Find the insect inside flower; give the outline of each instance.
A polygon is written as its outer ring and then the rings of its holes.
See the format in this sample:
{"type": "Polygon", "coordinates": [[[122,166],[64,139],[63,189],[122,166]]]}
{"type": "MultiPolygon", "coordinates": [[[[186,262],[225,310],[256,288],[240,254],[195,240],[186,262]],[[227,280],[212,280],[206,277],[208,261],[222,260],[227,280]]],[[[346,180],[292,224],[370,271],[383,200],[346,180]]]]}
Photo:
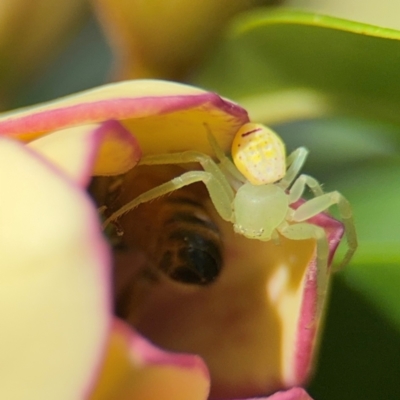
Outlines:
{"type": "MultiPolygon", "coordinates": [[[[211,200],[221,218],[232,223],[235,232],[249,238],[263,241],[274,240],[279,243],[279,234],[291,240],[315,239],[317,246],[317,266],[320,271],[326,269],[328,262],[328,244],[325,231],[320,227],[306,221],[320,213],[328,210],[331,206],[336,205],[346,230],[348,248],[340,267],[349,262],[357,246],[357,238],[349,202],[337,191],[325,193],[316,179],[304,174],[298,175],[306,159],[308,151],[302,146],[286,157],[284,144],[279,136],[267,127],[259,124],[247,123],[237,132],[232,145],[232,160],[226,156],[207,127],[209,141],[217,161],[208,155],[194,151],[146,156],[140,160],[140,165],[161,165],[199,163],[204,170],[190,170],[139,195],[114,212],[104,221],[103,228],[140,205],[197,182],[201,182],[206,186],[211,200]],[[314,194],[313,198],[296,207],[307,188],[314,194]]],[[[195,241],[187,234],[186,240],[189,246],[195,241]]],[[[187,220],[193,217],[186,216],[183,220],[187,220]]],[[[166,257],[171,261],[173,254],[166,257]]]]}

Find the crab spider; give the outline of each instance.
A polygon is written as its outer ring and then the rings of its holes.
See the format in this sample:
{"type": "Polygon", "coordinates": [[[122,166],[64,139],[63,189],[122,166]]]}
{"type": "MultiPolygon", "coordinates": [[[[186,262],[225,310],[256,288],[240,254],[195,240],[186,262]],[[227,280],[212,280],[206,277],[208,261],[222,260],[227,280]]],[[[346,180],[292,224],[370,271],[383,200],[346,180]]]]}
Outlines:
{"type": "Polygon", "coordinates": [[[324,193],[318,181],[310,176],[303,174],[297,177],[309,152],[301,146],[286,158],[284,144],[277,134],[264,126],[248,122],[236,133],[232,146],[232,161],[224,154],[212,134],[208,131],[208,139],[218,161],[217,163],[208,155],[194,151],[147,156],[141,159],[140,165],[180,164],[198,162],[204,171],[189,171],[140,195],[110,215],[103,223],[103,228],[140,204],[149,201],[196,182],[203,182],[218,213],[224,220],[233,222],[234,231],[248,238],[265,241],[279,238],[278,234],[293,240],[315,239],[317,246],[317,267],[320,272],[325,271],[328,263],[329,249],[327,238],[324,229],[305,221],[328,209],[333,205],[337,205],[346,232],[348,248],[340,267],[349,262],[357,246],[357,239],[350,204],[338,191],[324,193]],[[307,187],[314,193],[314,198],[305,202],[295,210],[290,206],[299,201],[307,187]]]}

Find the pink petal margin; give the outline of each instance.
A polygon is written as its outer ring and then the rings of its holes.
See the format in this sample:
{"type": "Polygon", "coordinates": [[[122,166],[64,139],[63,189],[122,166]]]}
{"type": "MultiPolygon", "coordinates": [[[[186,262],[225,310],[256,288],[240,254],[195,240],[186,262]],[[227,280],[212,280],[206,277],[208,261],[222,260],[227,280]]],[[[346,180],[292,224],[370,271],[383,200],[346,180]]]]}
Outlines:
{"type": "Polygon", "coordinates": [[[99,124],[84,125],[55,131],[30,142],[26,145],[45,157],[62,170],[79,185],[83,187],[87,186],[92,176],[97,175],[109,176],[124,173],[136,165],[141,157],[141,149],[135,137],[121,124],[117,121],[110,120],[99,124]]]}
{"type": "MultiPolygon", "coordinates": [[[[245,400],[313,400],[307,393],[303,388],[295,387],[285,391],[281,391],[267,397],[258,398],[246,399],[242,399],[245,400]]],[[[235,399],[238,400],[240,399],[235,399]]]]}
{"type": "Polygon", "coordinates": [[[174,400],[207,400],[210,386],[210,379],[207,367],[199,356],[187,354],[167,352],[158,348],[144,338],[122,321],[118,319],[114,319],[106,354],[103,362],[99,364],[97,381],[93,381],[90,400],[103,400],[107,399],[122,400],[128,399],[133,400],[155,399],[174,400]]]}
{"type": "Polygon", "coordinates": [[[34,113],[25,115],[13,114],[4,116],[0,122],[0,135],[13,136],[27,135],[42,132],[52,131],[75,125],[100,122],[106,120],[122,120],[132,118],[141,118],[156,115],[161,115],[200,106],[212,110],[217,108],[238,119],[243,120],[243,124],[248,121],[248,116],[246,111],[238,105],[222,98],[217,94],[209,92],[193,95],[155,96],[132,98],[123,97],[65,106],[61,100],[59,108],[55,107],[51,109],[42,111],[38,110],[34,113]]]}
{"type": "Polygon", "coordinates": [[[97,144],[98,146],[93,157],[96,161],[91,171],[91,175],[103,175],[101,176],[117,175],[126,172],[135,166],[140,160],[142,153],[138,142],[134,135],[119,122],[115,120],[109,120],[102,123],[96,131],[99,137],[97,144]]]}
{"type": "Polygon", "coordinates": [[[209,380],[209,375],[208,370],[205,364],[199,356],[191,355],[187,354],[166,352],[157,347],[137,333],[131,331],[131,338],[130,342],[132,353],[138,362],[144,366],[147,365],[173,365],[180,368],[191,369],[197,369],[202,373],[205,378],[209,380]]]}
{"type": "MultiPolygon", "coordinates": [[[[316,343],[318,339],[320,316],[317,316],[317,298],[319,291],[317,279],[317,275],[316,258],[314,257],[309,266],[304,288],[303,300],[298,325],[298,330],[293,372],[294,371],[293,382],[286,382],[288,387],[306,383],[311,376],[313,364],[313,358],[315,357],[316,343]]],[[[339,221],[326,214],[321,213],[308,221],[323,228],[327,235],[329,247],[329,256],[328,265],[330,266],[334,255],[344,233],[344,229],[343,224],[339,221]]],[[[328,288],[323,289],[328,291],[328,288]]]]}

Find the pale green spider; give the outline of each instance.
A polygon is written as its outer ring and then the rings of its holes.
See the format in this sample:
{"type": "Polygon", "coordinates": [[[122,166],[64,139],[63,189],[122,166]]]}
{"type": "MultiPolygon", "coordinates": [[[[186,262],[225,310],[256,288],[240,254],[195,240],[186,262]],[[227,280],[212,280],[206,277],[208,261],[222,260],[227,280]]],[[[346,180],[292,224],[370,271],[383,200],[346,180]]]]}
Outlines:
{"type": "Polygon", "coordinates": [[[294,151],[286,159],[283,141],[270,129],[258,124],[248,123],[239,130],[234,139],[232,147],[233,162],[225,155],[210,132],[208,134],[209,141],[218,161],[218,164],[208,155],[196,151],[146,156],[140,161],[140,165],[180,164],[198,162],[205,171],[191,170],[140,195],[109,216],[104,222],[103,227],[139,205],[195,182],[203,182],[207,188],[212,202],[222,219],[233,222],[234,231],[248,238],[265,241],[273,239],[279,240],[278,233],[287,238],[294,240],[315,239],[317,244],[317,269],[326,270],[329,253],[328,241],[324,229],[305,221],[336,204],[345,227],[347,237],[348,249],[341,264],[341,268],[349,262],[357,246],[357,239],[350,204],[338,191],[324,193],[319,183],[313,177],[303,174],[296,178],[306,159],[308,152],[305,148],[301,147],[294,151]],[[289,206],[299,201],[307,187],[312,191],[315,197],[294,209],[289,206]]]}

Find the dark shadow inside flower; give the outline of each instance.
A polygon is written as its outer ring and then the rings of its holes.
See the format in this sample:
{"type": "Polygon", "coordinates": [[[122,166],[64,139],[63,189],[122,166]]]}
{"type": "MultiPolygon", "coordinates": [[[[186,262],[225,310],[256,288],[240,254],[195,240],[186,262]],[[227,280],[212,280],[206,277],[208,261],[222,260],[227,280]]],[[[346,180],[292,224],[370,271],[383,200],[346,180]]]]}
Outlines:
{"type": "MultiPolygon", "coordinates": [[[[382,311],[362,294],[348,284],[342,275],[337,278],[333,279],[331,304],[326,320],[326,331],[321,344],[321,354],[315,379],[311,382],[310,391],[314,399],[323,398],[327,400],[340,399],[344,400],[363,399],[392,399],[397,398],[400,391],[400,385],[397,368],[390,368],[398,364],[398,356],[400,349],[400,341],[397,328],[384,318],[382,311]]],[[[383,264],[381,270],[385,271],[383,264]]]]}
{"type": "MultiPolygon", "coordinates": [[[[168,350],[198,354],[206,361],[211,373],[211,398],[236,398],[270,394],[284,388],[303,383],[309,373],[319,320],[315,318],[317,293],[314,254],[315,246],[312,240],[293,241],[280,237],[279,242],[252,240],[234,233],[231,223],[223,221],[214,209],[203,184],[199,183],[183,188],[163,197],[141,205],[118,219],[118,230],[122,234],[115,252],[115,295],[116,313],[154,343],[168,350]]],[[[117,209],[145,191],[181,174],[183,169],[168,166],[154,167],[141,166],[134,169],[117,184],[108,208],[117,209]]]]}

